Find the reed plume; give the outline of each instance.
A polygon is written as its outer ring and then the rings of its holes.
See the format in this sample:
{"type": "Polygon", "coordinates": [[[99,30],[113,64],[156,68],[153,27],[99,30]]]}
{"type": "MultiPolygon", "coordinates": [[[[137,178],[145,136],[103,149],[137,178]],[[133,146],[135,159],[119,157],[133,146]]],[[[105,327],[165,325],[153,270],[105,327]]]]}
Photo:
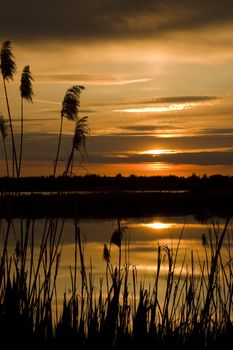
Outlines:
{"type": "Polygon", "coordinates": [[[18,177],[20,177],[21,166],[22,162],[23,143],[24,125],[24,106],[23,101],[25,100],[32,103],[34,94],[32,84],[33,78],[30,69],[29,65],[25,66],[22,72],[21,79],[20,87],[21,99],[21,128],[20,147],[19,158],[18,177]]]}
{"type": "Polygon", "coordinates": [[[11,47],[11,42],[7,40],[3,43],[0,54],[1,62],[0,66],[1,70],[6,101],[7,106],[8,114],[10,129],[12,144],[12,164],[13,178],[16,170],[16,173],[18,173],[18,166],[16,149],[15,142],[14,133],[10,108],[8,96],[7,92],[6,83],[13,79],[13,77],[16,71],[16,65],[14,55],[12,54],[11,47]]]}
{"type": "Polygon", "coordinates": [[[56,173],[57,166],[60,150],[61,140],[63,128],[63,124],[64,118],[71,121],[75,121],[78,119],[78,115],[80,104],[80,96],[81,92],[86,88],[84,86],[74,85],[66,91],[62,104],[61,114],[60,127],[56,157],[54,163],[54,172],[53,174],[55,177],[56,173]]]}

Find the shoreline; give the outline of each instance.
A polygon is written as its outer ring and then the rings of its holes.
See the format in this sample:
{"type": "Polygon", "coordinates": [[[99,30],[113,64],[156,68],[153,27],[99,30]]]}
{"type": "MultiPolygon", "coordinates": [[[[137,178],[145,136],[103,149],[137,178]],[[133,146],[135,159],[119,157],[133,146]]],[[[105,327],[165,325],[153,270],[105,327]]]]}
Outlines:
{"type": "Polygon", "coordinates": [[[15,194],[3,193],[0,199],[0,218],[7,218],[27,217],[34,218],[57,217],[111,218],[146,217],[156,215],[175,215],[179,216],[186,215],[194,215],[203,220],[208,217],[215,216],[226,217],[231,215],[233,210],[233,190],[216,190],[176,192],[154,192],[116,191],[100,192],[94,191],[90,193],[64,193],[38,194],[15,194]]]}

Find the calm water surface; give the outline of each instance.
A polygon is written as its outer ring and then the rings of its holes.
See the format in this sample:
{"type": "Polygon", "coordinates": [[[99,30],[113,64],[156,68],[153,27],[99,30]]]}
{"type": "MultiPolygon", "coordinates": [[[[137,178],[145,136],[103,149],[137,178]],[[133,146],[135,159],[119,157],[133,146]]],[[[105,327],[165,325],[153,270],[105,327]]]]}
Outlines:
{"type": "MultiPolygon", "coordinates": [[[[131,269],[136,269],[137,273],[138,285],[139,281],[144,282],[146,288],[153,286],[153,282],[157,266],[157,257],[158,245],[167,246],[175,251],[178,244],[181,232],[183,232],[179,247],[176,269],[178,273],[185,257],[185,261],[183,273],[185,275],[191,269],[190,258],[193,251],[194,263],[194,274],[200,273],[200,267],[199,262],[205,260],[205,250],[202,243],[202,235],[204,234],[208,237],[210,230],[214,233],[219,234],[223,228],[225,223],[224,219],[213,219],[214,227],[212,224],[204,225],[200,223],[191,216],[185,217],[160,217],[142,218],[122,220],[121,224],[125,229],[125,236],[122,243],[122,266],[125,266],[126,259],[131,269]]],[[[87,273],[92,269],[93,275],[93,282],[98,293],[100,282],[100,278],[105,276],[106,264],[103,258],[103,248],[105,243],[109,246],[112,234],[117,228],[117,221],[96,219],[84,219],[79,221],[84,250],[87,273]]],[[[70,271],[74,266],[74,225],[73,221],[67,219],[64,226],[61,243],[61,259],[57,285],[58,299],[62,301],[64,290],[68,293],[71,287],[70,271]]],[[[39,220],[35,222],[35,245],[39,247],[44,227],[45,220],[39,220]]],[[[13,252],[20,230],[20,220],[14,221],[14,232],[11,232],[9,244],[13,252]]],[[[114,267],[118,265],[118,250],[117,246],[111,245],[111,261],[114,267]]],[[[167,272],[167,261],[165,260],[161,268],[161,296],[163,292],[163,285],[167,272]]],[[[1,226],[2,236],[4,236],[4,224],[2,221],[1,226]]],[[[232,236],[232,221],[229,228],[230,233],[232,236]]],[[[129,281],[129,288],[132,287],[132,277],[129,281]]],[[[58,232],[61,226],[61,221],[59,219],[58,232]]],[[[208,244],[207,249],[208,255],[210,252],[210,248],[208,244]]],[[[226,249],[227,241],[223,248],[226,249]]]]}

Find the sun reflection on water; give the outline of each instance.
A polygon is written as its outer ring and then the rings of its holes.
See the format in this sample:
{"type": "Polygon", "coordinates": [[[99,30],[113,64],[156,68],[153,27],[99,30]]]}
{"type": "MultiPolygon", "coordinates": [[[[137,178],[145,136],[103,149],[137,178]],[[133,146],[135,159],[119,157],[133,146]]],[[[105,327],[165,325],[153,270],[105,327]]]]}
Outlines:
{"type": "Polygon", "coordinates": [[[142,224],[143,227],[147,227],[155,230],[166,229],[170,228],[175,226],[175,224],[171,223],[167,223],[156,221],[155,222],[144,224],[142,224]]]}

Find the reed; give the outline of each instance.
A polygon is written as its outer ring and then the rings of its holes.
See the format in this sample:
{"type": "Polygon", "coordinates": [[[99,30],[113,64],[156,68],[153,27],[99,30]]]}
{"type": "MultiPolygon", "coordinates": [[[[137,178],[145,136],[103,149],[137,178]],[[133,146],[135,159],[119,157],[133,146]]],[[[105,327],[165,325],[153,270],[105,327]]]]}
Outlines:
{"type": "Polygon", "coordinates": [[[157,253],[157,264],[153,287],[147,287],[138,280],[136,267],[131,266],[129,258],[130,249],[128,229],[121,226],[121,221],[117,219],[117,228],[110,239],[110,246],[104,245],[104,257],[106,264],[106,278],[99,281],[98,293],[94,281],[91,260],[88,273],[85,258],[85,242],[78,226],[78,220],[74,218],[74,265],[70,268],[71,288],[71,297],[65,291],[61,315],[58,315],[56,280],[58,275],[61,253],[61,238],[64,228],[64,220],[60,221],[53,219],[45,220],[38,253],[35,249],[36,219],[26,219],[21,223],[19,238],[17,237],[15,223],[10,220],[1,220],[1,232],[2,238],[0,268],[0,331],[3,339],[11,345],[38,346],[48,346],[52,348],[62,345],[68,349],[76,346],[80,348],[87,349],[99,346],[110,349],[127,349],[140,346],[156,347],[166,349],[176,346],[209,349],[232,340],[233,293],[232,246],[232,235],[228,219],[222,232],[213,225],[209,232],[209,239],[204,242],[205,260],[199,260],[199,274],[195,273],[194,252],[190,252],[190,266],[185,268],[187,256],[184,256],[179,269],[177,265],[179,249],[185,229],[182,231],[176,248],[158,244],[157,253]],[[163,299],[159,298],[162,266],[167,267],[166,284],[163,299]],[[118,262],[116,266],[111,262],[111,243],[118,246],[118,262]],[[15,249],[11,252],[8,247],[10,236],[15,237],[15,249]]]}

